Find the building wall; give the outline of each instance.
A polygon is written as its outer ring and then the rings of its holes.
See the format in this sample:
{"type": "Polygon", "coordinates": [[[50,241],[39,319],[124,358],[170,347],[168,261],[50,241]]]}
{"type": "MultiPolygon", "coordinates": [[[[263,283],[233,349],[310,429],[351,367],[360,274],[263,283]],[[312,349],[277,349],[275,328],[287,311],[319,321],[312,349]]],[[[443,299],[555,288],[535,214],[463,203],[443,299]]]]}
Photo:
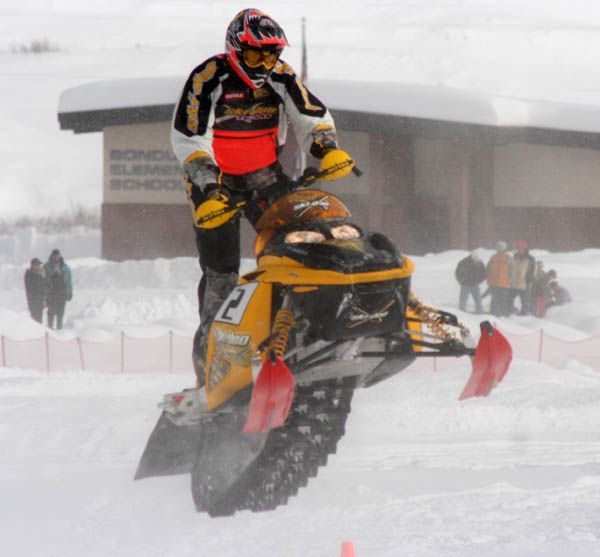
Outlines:
{"type": "Polygon", "coordinates": [[[498,237],[505,238],[512,242],[519,238],[527,239],[532,246],[556,250],[569,250],[600,246],[600,150],[559,146],[513,143],[508,145],[499,145],[494,148],[493,193],[496,216],[496,232],[498,237]]]}

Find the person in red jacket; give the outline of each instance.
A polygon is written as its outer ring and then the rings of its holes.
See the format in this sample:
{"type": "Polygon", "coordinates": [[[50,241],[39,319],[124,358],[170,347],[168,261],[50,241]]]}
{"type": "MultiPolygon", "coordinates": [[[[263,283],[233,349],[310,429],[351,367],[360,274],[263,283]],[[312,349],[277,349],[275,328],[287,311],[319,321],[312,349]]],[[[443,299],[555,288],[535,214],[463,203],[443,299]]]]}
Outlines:
{"type": "MultiPolygon", "coordinates": [[[[225,53],[212,56],[192,70],[176,106],[171,133],[172,149],[184,168],[186,190],[194,221],[200,266],[203,273],[198,288],[199,311],[201,322],[194,339],[193,357],[195,370],[201,384],[204,379],[203,364],[209,327],[213,316],[237,282],[240,262],[240,223],[238,215],[213,230],[199,227],[203,202],[215,199],[225,203],[233,196],[249,196],[266,188],[289,185],[289,179],[284,175],[278,157],[285,142],[289,122],[303,151],[321,160],[321,170],[338,168],[340,162],[348,162],[338,176],[330,175],[331,179],[347,174],[354,164],[349,155],[339,149],[334,122],[326,106],[307,89],[291,67],[279,58],[288,41],[283,30],[271,17],[256,9],[246,9],[238,12],[226,30],[225,53]]],[[[242,214],[254,225],[259,215],[249,209],[242,214]]]]}

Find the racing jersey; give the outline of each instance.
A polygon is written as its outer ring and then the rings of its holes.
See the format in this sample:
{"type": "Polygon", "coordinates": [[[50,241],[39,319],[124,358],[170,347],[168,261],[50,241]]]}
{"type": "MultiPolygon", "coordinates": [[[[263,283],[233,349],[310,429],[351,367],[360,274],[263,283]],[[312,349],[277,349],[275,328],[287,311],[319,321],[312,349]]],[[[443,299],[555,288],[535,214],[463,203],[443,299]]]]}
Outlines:
{"type": "Polygon", "coordinates": [[[279,149],[285,143],[288,119],[292,126],[302,150],[308,153],[313,142],[312,132],[318,127],[327,127],[334,130],[334,122],[328,110],[304,85],[289,65],[279,60],[262,88],[252,89],[243,82],[230,67],[222,53],[208,59],[194,69],[186,82],[174,113],[171,137],[173,152],[182,165],[199,156],[208,156],[224,174],[239,175],[250,173],[277,162],[279,149]]]}

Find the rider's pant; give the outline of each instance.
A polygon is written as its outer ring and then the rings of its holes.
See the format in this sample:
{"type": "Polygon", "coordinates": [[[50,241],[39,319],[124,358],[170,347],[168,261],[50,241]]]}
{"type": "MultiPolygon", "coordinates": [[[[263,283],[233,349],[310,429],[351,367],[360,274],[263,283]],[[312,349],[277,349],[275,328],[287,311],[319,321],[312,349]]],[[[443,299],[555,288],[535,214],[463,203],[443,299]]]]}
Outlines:
{"type": "MultiPolygon", "coordinates": [[[[195,228],[197,246],[202,277],[198,286],[198,303],[201,323],[194,338],[193,351],[194,367],[200,384],[204,384],[204,364],[210,326],[215,315],[222,303],[237,284],[240,264],[240,213],[220,227],[213,229],[205,229],[195,228]]],[[[242,176],[222,175],[222,186],[226,193],[231,196],[250,194],[278,184],[285,188],[290,181],[284,174],[278,162],[270,166],[242,176]]],[[[254,226],[262,213],[260,209],[247,207],[242,211],[245,218],[254,226]]]]}
{"type": "Polygon", "coordinates": [[[240,224],[238,216],[216,229],[206,229],[195,228],[196,236],[196,243],[199,255],[199,262],[202,273],[197,292],[200,321],[200,325],[195,335],[193,349],[194,368],[202,385],[204,381],[204,362],[210,326],[213,318],[222,303],[237,283],[240,263],[240,224]]]}

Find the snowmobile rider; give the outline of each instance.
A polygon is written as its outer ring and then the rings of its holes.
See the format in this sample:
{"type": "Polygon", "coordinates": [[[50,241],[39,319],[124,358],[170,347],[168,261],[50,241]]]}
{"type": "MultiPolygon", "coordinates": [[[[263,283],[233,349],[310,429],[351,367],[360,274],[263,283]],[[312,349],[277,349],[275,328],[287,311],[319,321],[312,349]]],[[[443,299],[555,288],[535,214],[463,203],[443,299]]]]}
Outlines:
{"type": "MultiPolygon", "coordinates": [[[[240,261],[240,221],[238,215],[217,227],[208,229],[199,227],[203,203],[216,199],[225,204],[234,196],[247,195],[275,185],[290,184],[277,158],[285,142],[288,120],[291,124],[302,150],[321,160],[321,171],[333,170],[327,179],[337,179],[350,172],[353,162],[349,155],[338,148],[334,122],[325,105],[307,89],[291,67],[279,58],[284,47],[289,45],[283,30],[272,18],[257,9],[245,9],[238,13],[226,29],[225,54],[218,54],[204,61],[191,72],[175,110],[171,135],[172,148],[184,171],[184,184],[193,215],[200,266],[203,273],[198,288],[199,311],[201,322],[194,339],[193,358],[199,385],[204,385],[204,361],[211,320],[222,303],[237,283],[240,261]],[[349,163],[340,170],[334,170],[344,163],[349,163]]],[[[246,209],[243,213],[253,226],[260,215],[246,209]]]]}

